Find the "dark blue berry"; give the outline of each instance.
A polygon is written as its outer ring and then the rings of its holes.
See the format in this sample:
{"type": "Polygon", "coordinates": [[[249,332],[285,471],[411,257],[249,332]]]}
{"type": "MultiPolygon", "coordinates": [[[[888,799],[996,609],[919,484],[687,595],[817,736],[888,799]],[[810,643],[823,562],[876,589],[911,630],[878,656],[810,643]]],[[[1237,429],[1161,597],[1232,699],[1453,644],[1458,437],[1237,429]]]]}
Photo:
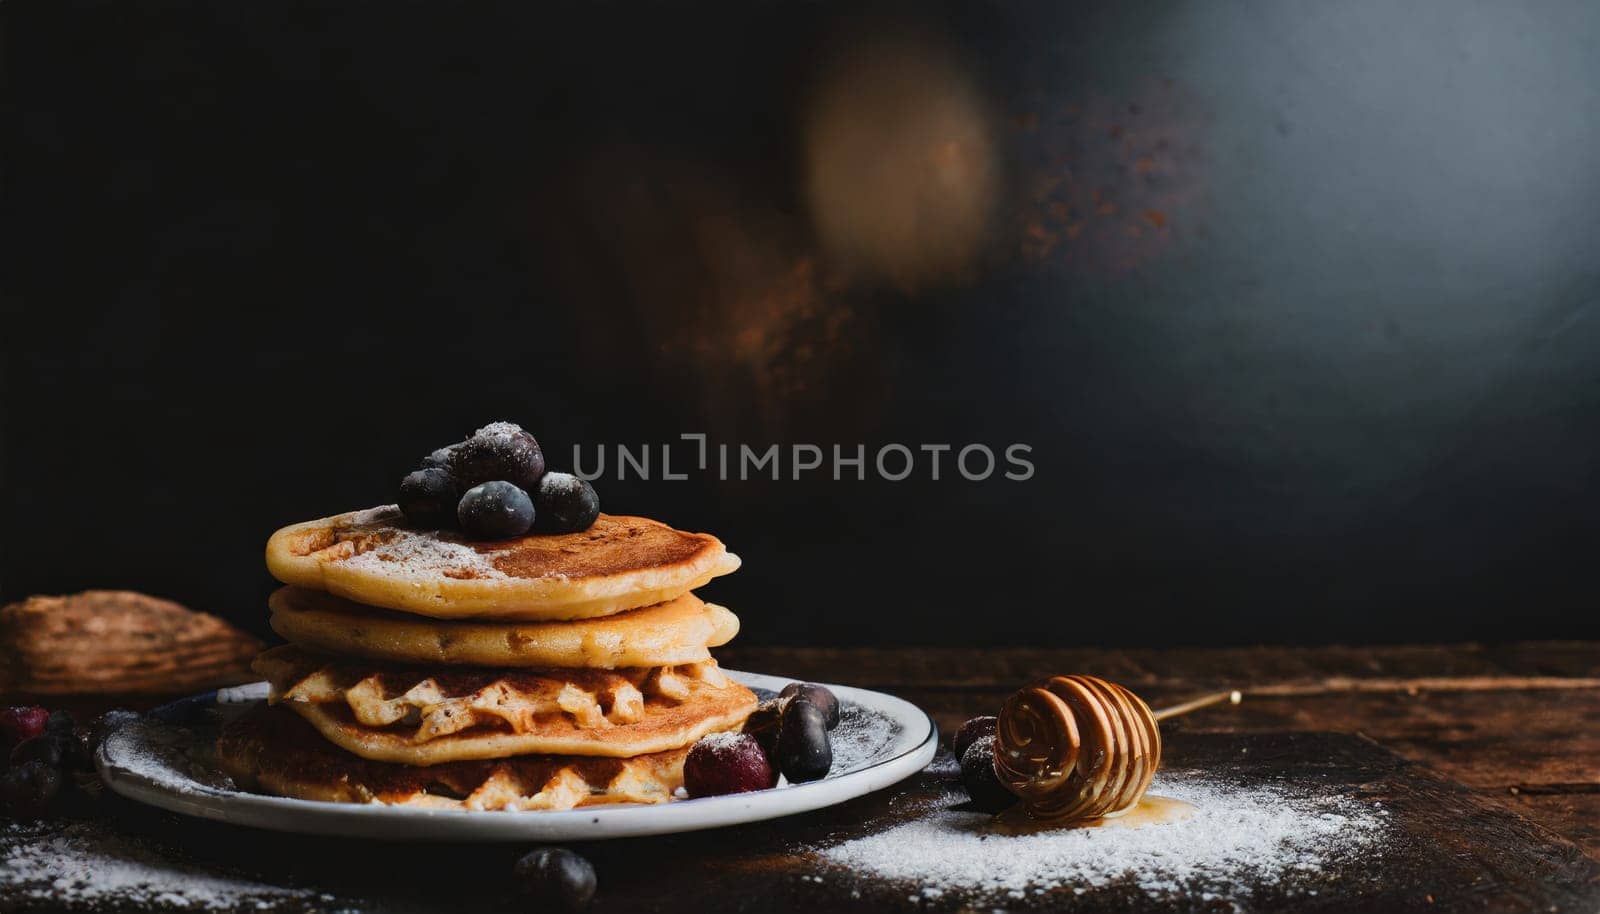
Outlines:
{"type": "Polygon", "coordinates": [[[782,773],[792,784],[822,779],[832,766],[832,752],[827,730],[825,712],[820,708],[801,697],[789,700],[783,711],[777,746],[777,762],[782,773]]]}
{"type": "Polygon", "coordinates": [[[456,481],[445,469],[426,468],[409,473],[400,484],[399,507],[411,525],[425,529],[453,528],[460,496],[456,481]]]}
{"type": "Polygon", "coordinates": [[[797,698],[802,698],[809,701],[823,711],[827,729],[832,730],[838,725],[840,717],[840,705],[835,695],[824,686],[812,683],[791,682],[779,694],[779,698],[787,700],[797,698]]]}
{"type": "Polygon", "coordinates": [[[552,471],[543,475],[534,494],[534,499],[537,516],[535,527],[536,532],[553,534],[578,532],[589,528],[597,519],[600,509],[598,495],[588,482],[572,474],[552,471]]]}
{"type": "Polygon", "coordinates": [[[454,452],[461,445],[457,444],[437,449],[431,453],[420,462],[420,469],[440,469],[449,470],[454,452]]]}
{"type": "Polygon", "coordinates": [[[37,818],[45,812],[62,787],[63,777],[57,768],[36,760],[31,760],[15,766],[0,775],[0,800],[12,814],[24,818],[37,818]]]}
{"type": "Polygon", "coordinates": [[[545,460],[537,442],[532,436],[515,424],[500,421],[481,428],[468,440],[454,447],[450,460],[450,470],[463,490],[491,481],[507,481],[531,493],[536,490],[538,481],[545,471],[545,460]]]}
{"type": "Polygon", "coordinates": [[[985,736],[972,743],[961,757],[961,780],[971,799],[971,804],[975,809],[986,812],[997,813],[1015,804],[1019,798],[1010,792],[1000,781],[994,767],[994,736],[985,736]]]}
{"type": "Polygon", "coordinates": [[[743,732],[755,738],[757,742],[771,761],[777,759],[777,743],[781,728],[781,715],[786,702],[776,698],[762,701],[747,719],[743,727],[743,732]]]}
{"type": "Polygon", "coordinates": [[[46,725],[46,732],[68,734],[75,732],[77,723],[70,713],[64,710],[57,710],[50,713],[46,725]]]}
{"type": "Polygon", "coordinates": [[[563,848],[540,848],[520,858],[515,864],[514,871],[519,888],[533,902],[535,910],[550,910],[566,912],[579,912],[588,908],[596,892],[597,880],[593,866],[585,858],[574,852],[563,848]]]}
{"type": "Polygon", "coordinates": [[[978,740],[986,736],[991,737],[996,734],[997,720],[996,716],[981,716],[970,719],[961,725],[952,740],[952,751],[958,762],[963,758],[965,753],[970,746],[978,740]]]}
{"type": "Polygon", "coordinates": [[[535,519],[535,509],[532,500],[524,490],[509,482],[497,480],[483,483],[467,491],[460,499],[457,514],[461,529],[474,539],[503,539],[527,534],[535,519]]]}

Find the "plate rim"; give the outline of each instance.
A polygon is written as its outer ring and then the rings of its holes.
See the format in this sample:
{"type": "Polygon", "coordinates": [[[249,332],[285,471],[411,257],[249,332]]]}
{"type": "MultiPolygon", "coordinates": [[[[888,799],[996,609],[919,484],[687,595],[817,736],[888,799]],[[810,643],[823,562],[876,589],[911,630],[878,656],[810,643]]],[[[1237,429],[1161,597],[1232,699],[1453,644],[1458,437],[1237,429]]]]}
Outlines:
{"type": "MultiPolygon", "coordinates": [[[[113,763],[103,745],[95,757],[96,768],[107,788],[124,797],[168,811],[204,819],[282,832],[385,840],[514,841],[577,840],[586,841],[680,833],[765,821],[829,807],[886,788],[925,768],[937,754],[938,727],[930,713],[901,697],[874,690],[822,682],[843,699],[874,709],[913,731],[902,751],[841,775],[813,782],[748,793],[677,800],[663,804],[617,804],[559,810],[491,811],[422,808],[311,800],[217,789],[197,794],[183,794],[142,773],[113,763]],[[424,821],[435,833],[418,837],[410,827],[399,834],[381,834],[388,828],[424,821]],[[926,729],[919,740],[915,734],[919,724],[926,729]]],[[[767,674],[725,669],[728,676],[748,686],[775,691],[795,680],[767,674]]],[[[181,701],[202,699],[205,693],[181,701]]]]}

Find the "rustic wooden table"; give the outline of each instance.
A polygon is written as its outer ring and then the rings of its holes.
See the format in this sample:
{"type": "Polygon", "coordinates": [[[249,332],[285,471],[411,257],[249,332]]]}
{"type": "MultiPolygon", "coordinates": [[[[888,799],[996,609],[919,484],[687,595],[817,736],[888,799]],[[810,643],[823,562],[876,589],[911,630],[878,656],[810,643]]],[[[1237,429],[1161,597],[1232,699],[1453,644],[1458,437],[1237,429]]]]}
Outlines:
{"type": "MultiPolygon", "coordinates": [[[[843,682],[899,694],[932,712],[946,735],[969,716],[993,712],[1016,686],[1049,673],[1084,672],[1122,682],[1157,705],[1223,687],[1245,690],[1245,703],[1168,722],[1171,764],[1258,778],[1264,770],[1387,802],[1404,837],[1362,883],[1342,876],[1317,898],[1257,894],[1245,907],[1267,911],[1597,910],[1600,899],[1600,642],[1476,645],[1140,651],[1076,649],[844,649],[730,648],[718,652],[725,666],[803,679],[843,682]],[[1242,751],[1256,769],[1237,766],[1242,751]]],[[[80,821],[0,833],[0,910],[187,910],[184,899],[147,893],[127,903],[116,896],[56,898],[13,861],[44,859],[64,829],[93,827],[187,873],[224,874],[294,891],[232,904],[238,910],[343,911],[522,910],[509,878],[510,864],[526,847],[391,844],[308,838],[199,822],[112,799],[80,821]]],[[[933,906],[863,879],[853,887],[811,878],[816,862],[797,846],[886,828],[919,800],[947,790],[948,775],[924,773],[890,789],[831,810],[753,826],[669,838],[606,842],[581,847],[602,874],[596,912],[626,911],[961,910],[965,902],[949,896],[933,906]]],[[[1193,910],[1209,906],[1176,898],[1160,904],[1139,896],[1075,897],[1068,891],[1025,900],[1020,907],[1045,910],[1115,907],[1128,910],[1193,910]]]]}
{"type": "Polygon", "coordinates": [[[1052,673],[1081,672],[1121,682],[1157,706],[1191,695],[1226,688],[1242,688],[1248,695],[1239,707],[1200,713],[1165,726],[1217,732],[1326,731],[1361,734],[1402,756],[1427,765],[1493,803],[1508,808],[1581,846],[1591,858],[1600,860],[1600,642],[1525,642],[1496,646],[1470,644],[1398,646],[1149,650],[1051,649],[863,649],[723,648],[718,654],[725,666],[802,679],[847,679],[851,684],[898,694],[931,712],[946,735],[971,715],[994,714],[1006,695],[1023,682],[1052,673]]]}

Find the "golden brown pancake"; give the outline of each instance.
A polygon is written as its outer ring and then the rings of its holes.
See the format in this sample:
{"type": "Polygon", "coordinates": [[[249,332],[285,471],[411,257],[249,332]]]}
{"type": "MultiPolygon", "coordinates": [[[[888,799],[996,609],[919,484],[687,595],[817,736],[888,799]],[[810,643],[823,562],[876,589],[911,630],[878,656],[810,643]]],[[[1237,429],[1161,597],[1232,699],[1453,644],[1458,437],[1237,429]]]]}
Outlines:
{"type": "Polygon", "coordinates": [[[600,804],[665,802],[681,784],[685,748],[624,759],[527,755],[495,761],[455,761],[427,767],[382,763],[361,758],[328,744],[310,725],[282,706],[261,705],[225,726],[216,746],[218,764],[243,787],[301,799],[479,810],[522,810],[563,809],[600,804]]]}
{"type": "Polygon", "coordinates": [[[293,525],[275,532],[266,547],[268,570],[283,583],[327,592],[366,605],[449,619],[472,618],[537,621],[590,618],[671,600],[737,568],[739,562],[714,535],[682,532],[648,518],[601,515],[589,530],[570,534],[525,536],[502,541],[472,542],[446,531],[420,531],[407,526],[397,507],[386,506],[293,525]]]}
{"type": "Polygon", "coordinates": [[[294,587],[283,587],[270,597],[272,628],[290,642],[330,653],[404,663],[514,667],[613,669],[688,664],[710,659],[708,648],[728,643],[739,630],[739,618],[723,607],[704,603],[690,593],[660,604],[593,619],[541,623],[442,621],[363,606],[330,594],[294,587]]]}
{"type": "Polygon", "coordinates": [[[705,734],[739,727],[757,703],[754,693],[724,675],[713,661],[653,668],[540,670],[457,668],[442,671],[335,658],[287,645],[261,654],[253,668],[271,682],[273,701],[286,705],[312,724],[327,740],[352,753],[371,760],[423,766],[470,759],[491,759],[536,753],[591,756],[626,757],[686,747],[705,734]]]}

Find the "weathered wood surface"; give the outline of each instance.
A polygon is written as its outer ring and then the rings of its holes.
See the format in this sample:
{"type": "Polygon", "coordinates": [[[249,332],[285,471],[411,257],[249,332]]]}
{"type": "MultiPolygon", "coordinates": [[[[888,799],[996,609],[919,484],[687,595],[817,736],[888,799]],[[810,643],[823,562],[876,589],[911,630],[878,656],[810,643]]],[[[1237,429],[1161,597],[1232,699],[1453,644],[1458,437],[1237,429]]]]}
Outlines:
{"type": "Polygon", "coordinates": [[[1007,693],[1030,679],[1058,672],[1084,672],[1122,682],[1156,705],[1224,687],[1246,691],[1242,705],[1209,710],[1165,724],[1165,728],[1224,732],[1329,731],[1361,734],[1407,758],[1431,766],[1488,801],[1518,812],[1582,846],[1590,856],[1600,860],[1600,642],[1523,642],[1497,646],[1459,645],[1151,650],[1011,649],[997,651],[752,648],[727,647],[718,652],[725,666],[799,678],[828,679],[894,692],[929,710],[947,734],[969,716],[994,713],[1007,693]]]}
{"type": "MultiPolygon", "coordinates": [[[[1168,764],[1216,771],[1246,783],[1269,774],[1317,779],[1345,793],[1384,799],[1402,836],[1368,870],[1335,873],[1319,895],[1283,896],[1266,886],[1250,897],[1249,910],[1492,911],[1600,910],[1600,744],[1600,644],[1153,651],[729,649],[719,652],[726,666],[888,690],[928,708],[947,732],[968,716],[993,712],[1010,689],[1053,672],[1083,671],[1122,681],[1158,705],[1224,686],[1245,689],[1246,703],[1166,723],[1168,764]]],[[[900,889],[830,874],[821,884],[800,877],[824,872],[808,847],[893,825],[912,801],[944,790],[942,776],[927,772],[889,790],[819,813],[710,833],[583,845],[602,876],[596,911],[698,911],[989,910],[957,894],[912,905],[900,889]]],[[[172,860],[330,894],[276,902],[274,910],[360,911],[527,910],[511,892],[510,864],[526,847],[399,845],[279,835],[171,816],[113,798],[92,815],[172,860]]],[[[1114,893],[1079,897],[1056,893],[1008,909],[1195,910],[1204,904],[1114,893]]],[[[39,907],[0,894],[0,911],[39,907]]],[[[0,846],[24,840],[27,835],[6,833],[0,846]]]]}
{"type": "MultiPolygon", "coordinates": [[[[1315,784],[1318,791],[1381,802],[1389,814],[1382,853],[1272,883],[1241,875],[1232,897],[1207,900],[1182,894],[1145,894],[1127,883],[1076,894],[1070,886],[1003,902],[1009,911],[1167,911],[1240,909],[1260,912],[1591,911],[1600,908],[1600,866],[1574,845],[1507,811],[1486,805],[1475,793],[1358,736],[1326,733],[1227,733],[1175,732],[1166,747],[1170,766],[1200,770],[1222,781],[1250,785],[1281,778],[1287,784],[1315,784]]],[[[814,848],[899,825],[924,804],[946,801],[950,775],[930,769],[888,790],[813,814],[703,833],[572,845],[595,863],[602,885],[594,911],[605,912],[789,912],[906,910],[934,912],[991,911],[994,899],[951,890],[936,898],[912,898],[917,888],[843,871],[820,860],[814,848]]],[[[242,829],[164,814],[115,799],[103,813],[121,833],[188,865],[311,890],[309,897],[272,901],[269,910],[367,912],[527,910],[515,894],[510,865],[526,847],[387,843],[306,837],[242,829]]],[[[96,910],[124,910],[101,903],[96,910]]]]}

